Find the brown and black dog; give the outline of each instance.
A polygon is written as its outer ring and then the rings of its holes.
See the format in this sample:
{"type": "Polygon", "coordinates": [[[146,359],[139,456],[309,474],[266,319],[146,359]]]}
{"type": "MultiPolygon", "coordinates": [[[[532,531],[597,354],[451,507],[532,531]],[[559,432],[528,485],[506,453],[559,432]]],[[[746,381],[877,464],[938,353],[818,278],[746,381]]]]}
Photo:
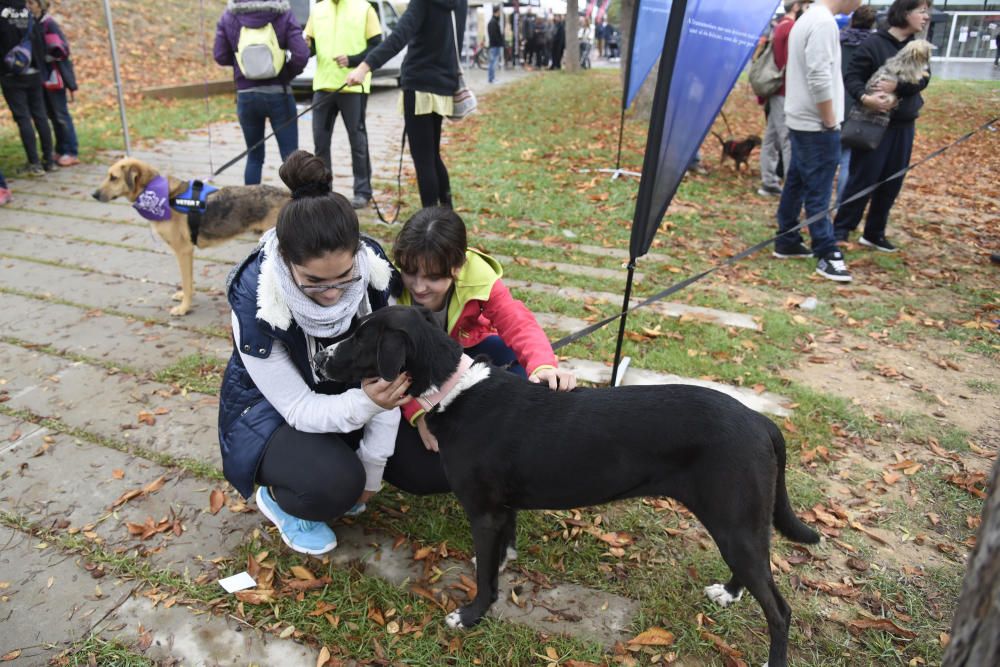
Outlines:
{"type": "Polygon", "coordinates": [[[741,164],[746,164],[749,170],[749,158],[754,148],[759,147],[762,143],[761,137],[752,134],[742,141],[738,141],[734,139],[725,139],[719,134],[713,131],[712,134],[717,137],[722,146],[722,150],[720,160],[720,166],[727,157],[731,158],[734,162],[737,171],[740,171],[741,164]]]}
{"type": "MultiPolygon", "coordinates": [[[[186,214],[171,210],[169,219],[150,222],[151,228],[166,242],[176,256],[181,274],[181,290],[172,297],[181,302],[170,310],[171,315],[182,316],[190,311],[193,294],[193,256],[195,247],[203,248],[219,244],[247,231],[262,233],[275,226],[279,210],[291,198],[287,190],[266,185],[225,186],[207,196],[207,208],[202,214],[197,236],[197,244],[193,242],[186,214]]],[[[122,196],[133,203],[159,172],[147,163],[133,158],[123,158],[111,166],[103,182],[91,195],[97,200],[105,203],[122,196]]],[[[165,175],[169,185],[169,196],[174,197],[183,194],[188,189],[188,182],[165,175]]]]}

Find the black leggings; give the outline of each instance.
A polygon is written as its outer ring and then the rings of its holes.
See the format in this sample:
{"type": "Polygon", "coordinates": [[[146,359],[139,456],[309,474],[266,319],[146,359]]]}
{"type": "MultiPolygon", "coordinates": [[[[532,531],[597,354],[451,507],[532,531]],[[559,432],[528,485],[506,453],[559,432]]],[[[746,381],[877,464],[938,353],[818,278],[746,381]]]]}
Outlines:
{"type": "Polygon", "coordinates": [[[451,205],[451,196],[449,174],[440,156],[440,143],[443,117],[435,113],[415,115],[415,91],[403,90],[404,125],[417,178],[422,207],[445,205],[451,205]]]}
{"type": "MultiPolygon", "coordinates": [[[[316,521],[329,521],[342,515],[354,505],[364,490],[365,471],[356,453],[358,437],[349,435],[307,433],[295,430],[286,424],[278,429],[269,440],[257,472],[257,483],[268,486],[281,508],[296,517],[316,521]]],[[[416,429],[401,422],[393,455],[386,466],[384,479],[400,489],[418,496],[450,491],[438,454],[426,450],[416,429]]]]}

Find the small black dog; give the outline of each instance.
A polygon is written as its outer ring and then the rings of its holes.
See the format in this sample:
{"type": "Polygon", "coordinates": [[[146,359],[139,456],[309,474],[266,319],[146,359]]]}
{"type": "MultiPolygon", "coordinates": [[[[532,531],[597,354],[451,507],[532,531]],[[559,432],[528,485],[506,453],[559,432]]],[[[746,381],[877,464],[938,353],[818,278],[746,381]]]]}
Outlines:
{"type": "Polygon", "coordinates": [[[722,146],[722,150],[720,160],[720,166],[727,157],[731,158],[734,162],[737,171],[741,169],[741,164],[745,164],[749,170],[749,159],[754,148],[761,146],[762,142],[761,137],[752,134],[742,141],[738,141],[734,139],[725,139],[719,134],[713,131],[712,134],[717,137],[722,146]]]}
{"type": "Polygon", "coordinates": [[[517,509],[569,509],[639,496],[667,496],[677,499],[695,514],[712,536],[733,574],[728,583],[705,587],[706,595],[722,606],[740,599],[744,585],[758,601],[766,616],[770,638],[769,667],[786,667],[791,612],[771,576],[769,550],[771,525],[793,541],[815,544],[820,537],[794,515],[785,486],[785,443],[779,428],[770,420],[720,392],[690,385],[638,386],[556,392],[503,371],[482,360],[471,361],[424,308],[397,307],[384,308],[360,320],[352,337],[317,355],[314,363],[323,376],[346,382],[377,376],[392,380],[404,369],[414,379],[409,390],[428,410],[427,425],[438,441],[447,478],[470,520],[477,561],[477,594],[472,602],[447,616],[450,627],[470,628],[478,623],[498,596],[498,569],[513,540],[517,509]]]}

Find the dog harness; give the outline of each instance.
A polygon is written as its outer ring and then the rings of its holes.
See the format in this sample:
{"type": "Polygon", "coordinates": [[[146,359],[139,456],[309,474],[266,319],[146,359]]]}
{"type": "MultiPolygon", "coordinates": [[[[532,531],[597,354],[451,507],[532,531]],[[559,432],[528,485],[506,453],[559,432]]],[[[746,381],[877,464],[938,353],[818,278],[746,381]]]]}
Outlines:
{"type": "Polygon", "coordinates": [[[133,203],[133,207],[146,219],[152,221],[163,221],[169,219],[171,215],[171,211],[169,199],[169,185],[167,180],[163,175],[158,175],[151,180],[133,203]]]}
{"type": "Polygon", "coordinates": [[[195,179],[189,182],[187,190],[183,193],[170,199],[170,205],[176,211],[187,215],[188,225],[192,244],[197,245],[198,237],[203,214],[207,207],[207,196],[218,189],[199,180],[195,179]]]}

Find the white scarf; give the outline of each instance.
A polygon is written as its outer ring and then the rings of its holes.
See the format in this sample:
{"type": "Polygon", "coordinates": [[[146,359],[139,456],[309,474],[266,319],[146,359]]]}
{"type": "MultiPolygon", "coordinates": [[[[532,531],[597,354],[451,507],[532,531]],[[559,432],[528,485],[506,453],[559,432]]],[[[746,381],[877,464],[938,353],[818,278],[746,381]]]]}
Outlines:
{"type": "Polygon", "coordinates": [[[378,290],[387,289],[391,275],[391,267],[366,244],[362,242],[355,256],[356,271],[362,278],[343,291],[340,299],[331,306],[320,305],[302,292],[291,273],[288,263],[281,257],[275,230],[271,229],[260,238],[264,256],[258,281],[257,302],[257,318],[266,322],[279,329],[287,330],[293,320],[309,335],[318,338],[332,338],[346,333],[355,315],[368,313],[371,309],[367,296],[367,289],[369,285],[378,290]]]}

